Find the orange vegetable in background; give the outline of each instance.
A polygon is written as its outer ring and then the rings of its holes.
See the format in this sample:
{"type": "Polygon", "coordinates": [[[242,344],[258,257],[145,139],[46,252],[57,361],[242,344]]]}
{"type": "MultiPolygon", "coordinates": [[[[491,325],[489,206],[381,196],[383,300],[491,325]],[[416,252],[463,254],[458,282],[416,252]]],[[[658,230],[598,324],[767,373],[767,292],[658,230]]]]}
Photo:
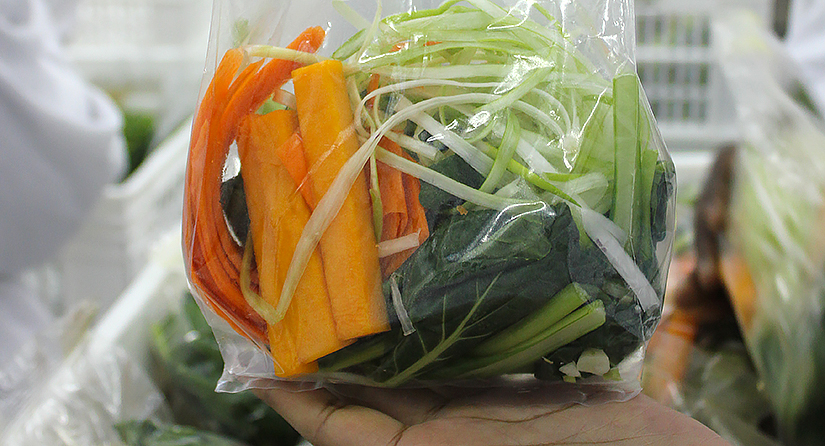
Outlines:
{"type": "Polygon", "coordinates": [[[756,311],[757,299],[757,290],[752,276],[743,256],[739,253],[731,251],[725,251],[720,259],[720,264],[721,276],[728,292],[738,321],[743,331],[747,333],[751,328],[753,317],[756,311]]]}
{"type": "MultiPolygon", "coordinates": [[[[365,175],[363,171],[357,178],[339,211],[319,241],[333,311],[340,339],[350,339],[389,330],[389,326],[381,284],[382,283],[371,213],[371,203],[365,175]]],[[[292,74],[300,128],[313,194],[318,201],[322,198],[346,161],[358,150],[359,146],[353,126],[353,116],[345,85],[341,61],[329,60],[295,70],[292,74]]]]}

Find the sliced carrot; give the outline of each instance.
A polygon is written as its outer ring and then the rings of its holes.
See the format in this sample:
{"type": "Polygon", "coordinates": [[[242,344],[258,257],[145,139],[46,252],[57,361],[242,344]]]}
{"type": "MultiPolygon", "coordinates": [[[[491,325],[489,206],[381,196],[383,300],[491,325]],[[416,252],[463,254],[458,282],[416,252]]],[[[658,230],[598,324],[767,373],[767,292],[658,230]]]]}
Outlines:
{"type": "Polygon", "coordinates": [[[247,116],[242,124],[252,128],[248,130],[256,132],[253,136],[259,138],[269,138],[271,144],[269,147],[259,149],[267,152],[267,162],[274,163],[279,163],[282,161],[274,156],[278,151],[280,146],[284,145],[297,130],[298,126],[297,116],[294,110],[285,110],[276,110],[261,116],[251,114],[247,116]],[[267,129],[257,127],[266,125],[267,129]],[[266,132],[265,136],[260,134],[266,132]]]}
{"type": "MultiPolygon", "coordinates": [[[[297,191],[295,183],[277,154],[276,148],[286,143],[298,128],[294,112],[284,110],[263,115],[250,114],[242,123],[237,141],[251,226],[251,235],[256,259],[261,297],[273,307],[277,305],[294,251],[310,213],[309,209],[297,191]]],[[[295,295],[283,320],[275,324],[268,324],[270,345],[275,362],[287,372],[294,370],[304,370],[302,366],[343,347],[343,343],[338,339],[332,314],[320,255],[316,250],[298,284],[295,295]]]]}
{"type": "Polygon", "coordinates": [[[286,324],[282,323],[268,327],[270,351],[275,368],[275,375],[282,378],[288,378],[313,373],[318,370],[317,362],[305,362],[300,359],[297,354],[298,349],[295,342],[293,334],[288,331],[286,324]]]}
{"type": "Polygon", "coordinates": [[[297,130],[286,142],[278,147],[277,153],[281,161],[286,168],[310,209],[314,209],[316,203],[312,191],[307,173],[306,160],[304,154],[303,142],[300,134],[297,130]]]}
{"type": "MultiPolygon", "coordinates": [[[[289,73],[298,66],[295,62],[273,59],[258,70],[258,65],[243,72],[235,79],[243,60],[241,49],[231,49],[224,55],[202,100],[195,118],[185,181],[183,240],[189,274],[194,286],[206,302],[211,307],[237,331],[260,345],[267,345],[266,323],[246,302],[240,290],[240,271],[242,250],[228,230],[219,200],[222,173],[230,143],[234,139],[240,119],[254,109],[289,79],[289,73]]],[[[306,29],[288,48],[314,53],[323,41],[324,32],[320,27],[306,29]]]]}
{"type": "Polygon", "coordinates": [[[193,285],[206,303],[238,332],[264,346],[267,342],[265,322],[247,304],[239,290],[240,254],[222,218],[220,223],[213,218],[215,206],[220,210],[220,177],[226,152],[214,147],[212,136],[227,98],[233,78],[237,72],[242,58],[239,50],[230,50],[223,57],[202,101],[193,124],[193,132],[185,181],[186,193],[184,197],[183,236],[187,265],[193,285]],[[214,204],[208,199],[213,198],[214,204]]]}
{"type": "MultiPolygon", "coordinates": [[[[379,88],[380,84],[380,75],[374,73],[370,75],[367,91],[369,93],[379,88]]],[[[371,108],[373,106],[375,98],[373,97],[367,101],[366,105],[371,108]]]]}
{"type": "MultiPolygon", "coordinates": [[[[350,339],[389,330],[389,325],[381,284],[381,275],[371,212],[371,203],[365,175],[363,171],[356,179],[337,214],[320,240],[320,245],[331,302],[339,336],[343,339],[350,339]]],[[[322,199],[344,164],[360,148],[353,127],[353,117],[340,61],[328,60],[295,70],[292,75],[300,127],[313,194],[316,199],[322,199]]]]}
{"type": "MultiPolygon", "coordinates": [[[[381,199],[383,204],[387,200],[394,202],[400,201],[404,208],[404,217],[403,222],[395,231],[394,238],[388,233],[383,234],[382,241],[400,237],[418,232],[418,244],[423,243],[430,236],[430,232],[424,207],[418,199],[418,195],[421,191],[421,183],[413,176],[399,173],[401,190],[400,195],[394,190],[385,192],[383,188],[384,183],[392,180],[383,176],[381,167],[389,168],[379,161],[379,176],[378,183],[381,187],[381,199]]],[[[381,259],[381,271],[384,278],[388,277],[412,255],[416,248],[412,248],[390,255],[381,259]]],[[[380,143],[384,149],[411,160],[413,159],[391,140],[383,139],[380,143]]],[[[392,221],[392,217],[388,220],[387,211],[385,207],[384,217],[384,227],[392,221]]],[[[390,170],[399,172],[394,168],[390,170]]]]}
{"type": "MultiPolygon", "coordinates": [[[[379,161],[377,165],[378,178],[383,214],[383,220],[381,241],[393,239],[402,236],[407,224],[407,207],[403,181],[401,172],[379,161]]],[[[402,155],[402,149],[394,142],[386,138],[382,138],[379,145],[388,151],[400,156],[402,155]]]]}

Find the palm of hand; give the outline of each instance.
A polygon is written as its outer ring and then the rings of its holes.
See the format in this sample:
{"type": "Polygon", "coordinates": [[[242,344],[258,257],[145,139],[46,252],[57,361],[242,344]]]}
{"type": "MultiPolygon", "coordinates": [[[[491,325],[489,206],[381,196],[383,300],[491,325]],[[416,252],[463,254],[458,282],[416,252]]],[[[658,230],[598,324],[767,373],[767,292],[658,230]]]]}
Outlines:
{"type": "Polygon", "coordinates": [[[582,400],[583,396],[575,393],[559,394],[559,388],[517,393],[507,389],[478,391],[460,396],[448,395],[425,389],[395,390],[355,387],[335,388],[337,396],[325,389],[298,392],[284,389],[258,390],[257,394],[285,418],[314,446],[384,446],[453,445],[496,446],[519,445],[660,445],[667,446],[700,445],[721,446],[727,444],[710,430],[688,417],[665,407],[642,395],[622,403],[608,403],[586,406],[569,402],[582,400]]]}

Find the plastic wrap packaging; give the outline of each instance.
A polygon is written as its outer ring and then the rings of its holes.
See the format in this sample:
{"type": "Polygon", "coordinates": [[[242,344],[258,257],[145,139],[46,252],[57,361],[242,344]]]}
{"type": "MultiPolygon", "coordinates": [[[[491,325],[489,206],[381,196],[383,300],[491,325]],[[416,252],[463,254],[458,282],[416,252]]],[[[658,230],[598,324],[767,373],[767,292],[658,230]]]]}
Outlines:
{"type": "Polygon", "coordinates": [[[722,53],[723,70],[736,100],[741,137],[734,164],[729,214],[722,241],[720,261],[721,271],[748,349],[777,417],[780,436],[785,444],[802,445],[821,444],[825,431],[821,419],[825,406],[825,296],[825,235],[821,227],[825,211],[825,136],[819,122],[789,94],[779,70],[788,70],[787,65],[775,65],[774,40],[747,15],[732,15],[716,24],[722,53]]]}
{"type": "Polygon", "coordinates": [[[29,394],[3,428],[0,438],[0,443],[11,446],[38,445],[69,445],[88,446],[105,444],[110,445],[123,444],[116,424],[136,419],[160,421],[168,420],[169,416],[163,397],[143,369],[134,363],[123,349],[115,349],[104,354],[90,355],[88,349],[81,346],[46,379],[29,387],[29,394]]]}
{"type": "Polygon", "coordinates": [[[503,0],[374,2],[369,0],[289,2],[227,0],[216,3],[201,99],[193,127],[185,193],[183,245],[191,286],[217,336],[226,365],[220,389],[233,391],[286,379],[316,385],[340,382],[388,387],[454,384],[488,386],[566,381],[636,395],[645,345],[659,321],[672,241],[675,172],[636,76],[632,1],[518,2],[503,0]]]}
{"type": "Polygon", "coordinates": [[[669,328],[655,333],[656,346],[651,342],[650,356],[668,357],[670,361],[664,358],[650,358],[645,370],[644,392],[665,404],[703,423],[734,446],[777,446],[781,444],[775,436],[774,415],[767,397],[746,350],[740,339],[730,338],[719,344],[711,345],[692,343],[684,333],[675,329],[675,324],[667,324],[660,328],[669,328]]]}
{"type": "MultiPolygon", "coordinates": [[[[170,314],[152,328],[151,366],[152,375],[165,396],[175,422],[205,432],[215,433],[249,445],[292,446],[298,442],[298,433],[272,409],[250,392],[234,393],[215,393],[216,384],[222,375],[223,360],[212,331],[192,297],[187,294],[183,299],[181,311],[170,314]]],[[[161,437],[180,433],[168,432],[167,426],[151,426],[147,430],[142,422],[131,426],[133,431],[141,434],[161,437]]]]}

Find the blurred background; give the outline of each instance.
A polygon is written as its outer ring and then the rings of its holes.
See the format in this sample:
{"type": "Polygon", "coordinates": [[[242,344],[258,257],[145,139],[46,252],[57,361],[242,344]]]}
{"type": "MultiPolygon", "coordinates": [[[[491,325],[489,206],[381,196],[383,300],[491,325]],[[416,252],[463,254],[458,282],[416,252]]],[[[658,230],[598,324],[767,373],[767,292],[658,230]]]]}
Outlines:
{"type": "MultiPolygon", "coordinates": [[[[820,114],[825,104],[825,2],[782,0],[636,0],[637,71],[678,172],[677,222],[665,317],[650,346],[644,377],[646,394],[699,420],[736,445],[825,444],[825,435],[811,414],[823,406],[825,373],[811,349],[823,350],[824,251],[813,241],[824,204],[818,158],[825,158],[820,114]],[[786,198],[800,194],[780,178],[799,178],[814,189],[812,198],[796,203],[786,198]],[[749,206],[741,183],[760,186],[759,206],[749,206]],[[776,270],[796,258],[807,276],[776,270]],[[780,282],[793,275],[784,294],[762,282],[780,282]],[[771,247],[774,263],[766,259],[749,246],[771,247]],[[798,385],[775,390],[768,382],[798,381],[798,385]],[[808,170],[776,159],[794,160],[815,166],[808,170]],[[730,234],[745,234],[759,222],[750,239],[743,241],[730,234]],[[750,268],[748,275],[729,273],[737,265],[750,268]],[[766,165],[776,169],[769,175],[754,174],[766,165]],[[724,263],[732,252],[741,263],[724,263]],[[786,325],[803,325],[796,335],[786,325]],[[763,163],[755,167],[742,164],[755,159],[763,163]],[[802,297],[793,289],[812,291],[802,297]],[[796,399],[776,397],[792,392],[796,399]],[[809,321],[799,313],[816,315],[809,321]]],[[[80,0],[76,2],[28,1],[61,15],[62,31],[56,41],[64,69],[72,71],[108,97],[123,119],[117,130],[128,153],[70,233],[43,258],[15,273],[50,322],[21,333],[0,362],[0,444],[172,444],[170,439],[188,439],[197,444],[297,444],[298,435],[264,405],[246,394],[214,394],[213,389],[224,368],[214,338],[188,293],[180,250],[180,216],[191,119],[197,104],[205,64],[212,9],[210,0],[80,0]]]]}

